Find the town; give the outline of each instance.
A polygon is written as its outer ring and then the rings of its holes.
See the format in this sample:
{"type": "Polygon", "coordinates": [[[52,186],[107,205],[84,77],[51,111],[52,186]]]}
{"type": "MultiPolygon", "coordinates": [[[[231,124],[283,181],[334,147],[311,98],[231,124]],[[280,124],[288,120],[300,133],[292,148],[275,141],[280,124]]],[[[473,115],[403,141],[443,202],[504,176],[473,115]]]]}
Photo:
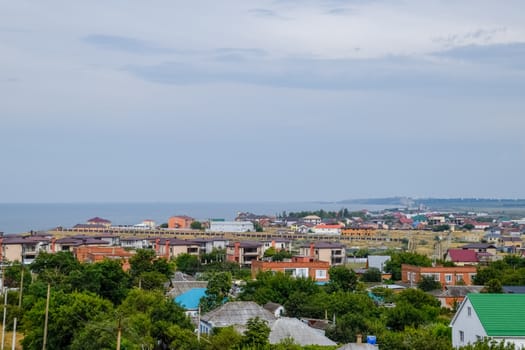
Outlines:
{"type": "Polygon", "coordinates": [[[323,211],[288,213],[272,216],[240,212],[233,221],[218,219],[197,220],[186,215],[175,215],[159,224],[149,219],[135,225],[120,225],[97,216],[72,227],[57,227],[51,230],[5,235],[0,238],[2,269],[1,286],[5,296],[4,327],[15,337],[18,326],[24,349],[51,348],[76,348],[70,344],[86,344],[87,337],[97,337],[92,349],[135,344],[151,349],[226,349],[230,348],[313,349],[482,349],[503,345],[511,349],[525,346],[522,316],[525,303],[525,263],[521,236],[525,231],[525,221],[519,215],[476,211],[434,211],[427,208],[401,208],[376,211],[323,211]],[[50,325],[58,320],[60,309],[79,297],[95,314],[82,309],[67,335],[50,325]],[[154,317],[149,313],[174,312],[164,322],[173,323],[176,329],[144,329],[141,335],[133,334],[141,321],[130,321],[142,312],[146,318],[154,317]],[[166,311],[154,311],[154,304],[141,311],[139,305],[144,297],[166,311]],[[43,321],[46,284],[49,307],[45,309],[46,329],[43,321]],[[109,310],[120,313],[116,323],[109,310]],[[120,324],[125,318],[128,326],[120,324]]]}

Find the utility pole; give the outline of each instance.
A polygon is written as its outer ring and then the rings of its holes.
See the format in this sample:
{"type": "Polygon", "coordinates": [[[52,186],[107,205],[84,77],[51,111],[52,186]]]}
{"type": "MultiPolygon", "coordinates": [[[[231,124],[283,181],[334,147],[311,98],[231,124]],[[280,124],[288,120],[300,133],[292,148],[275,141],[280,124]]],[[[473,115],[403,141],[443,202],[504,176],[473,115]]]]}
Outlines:
{"type": "Polygon", "coordinates": [[[47,296],[46,300],[45,319],[44,330],[43,341],[43,345],[42,349],[45,350],[46,350],[47,335],[48,321],[49,306],[50,296],[50,283],[48,283],[47,296]]]}
{"type": "MultiPolygon", "coordinates": [[[[4,287],[3,289],[4,293],[4,301],[3,314],[2,333],[2,337],[1,350],[4,350],[5,338],[5,332],[6,318],[6,314],[7,296],[7,288],[4,287]]],[[[2,279],[4,278],[2,275],[2,279]]]]}
{"type": "Polygon", "coordinates": [[[22,262],[21,269],[21,276],[20,285],[19,298],[18,307],[21,308],[22,306],[22,299],[23,291],[24,273],[24,266],[22,262]]]}
{"type": "Polygon", "coordinates": [[[122,333],[121,324],[121,318],[119,314],[118,319],[117,336],[117,341],[116,350],[120,350],[121,338],[121,331],[122,333]]]}
{"type": "Polygon", "coordinates": [[[15,316],[14,321],[13,329],[12,344],[12,350],[15,350],[16,340],[16,329],[17,323],[17,319],[15,316]]]}

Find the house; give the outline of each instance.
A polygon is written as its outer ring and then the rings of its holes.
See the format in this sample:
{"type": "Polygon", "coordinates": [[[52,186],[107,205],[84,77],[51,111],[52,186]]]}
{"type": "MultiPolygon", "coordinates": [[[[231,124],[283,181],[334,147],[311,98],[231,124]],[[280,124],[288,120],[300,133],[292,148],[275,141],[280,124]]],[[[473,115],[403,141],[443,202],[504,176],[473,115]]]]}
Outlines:
{"type": "Polygon", "coordinates": [[[156,238],[154,247],[156,252],[157,256],[166,258],[168,260],[175,258],[181,254],[199,255],[200,244],[194,242],[190,240],[185,240],[173,238],[156,238]]]}
{"type": "Polygon", "coordinates": [[[206,231],[217,232],[255,232],[255,228],[253,223],[249,221],[210,221],[210,228],[206,231]]]}
{"type": "Polygon", "coordinates": [[[515,253],[519,250],[521,249],[523,242],[521,238],[522,237],[512,236],[501,236],[498,241],[499,246],[503,249],[504,252],[511,253],[515,253]]]}
{"type": "Polygon", "coordinates": [[[73,249],[73,254],[79,262],[84,263],[93,263],[102,261],[105,259],[114,259],[122,261],[122,267],[124,271],[128,271],[130,267],[129,262],[129,258],[134,254],[121,247],[93,246],[88,246],[82,245],[71,248],[73,249]]]}
{"type": "Polygon", "coordinates": [[[484,286],[469,286],[455,285],[457,286],[448,285],[444,291],[440,291],[435,294],[431,293],[440,301],[442,307],[453,309],[459,306],[466,296],[470,293],[480,293],[484,286]]]}
{"type": "Polygon", "coordinates": [[[277,238],[273,238],[270,240],[266,240],[262,241],[264,251],[265,251],[270,248],[276,249],[274,250],[276,251],[282,251],[280,250],[290,251],[292,247],[292,241],[288,239],[277,238]]]}
{"type": "Polygon", "coordinates": [[[525,294],[492,294],[480,293],[478,294],[468,294],[451,321],[450,326],[452,329],[452,345],[456,348],[489,337],[497,341],[513,344],[518,348],[525,346],[525,308],[525,294]]]}
{"type": "Polygon", "coordinates": [[[208,254],[215,250],[221,249],[225,249],[229,241],[227,239],[219,238],[200,238],[196,239],[192,239],[192,242],[196,243],[200,245],[200,250],[201,254],[208,254]]]}
{"type": "Polygon", "coordinates": [[[317,225],[321,223],[322,221],[322,220],[319,216],[313,215],[309,215],[304,217],[300,220],[304,223],[308,224],[317,225]]]}
{"type": "Polygon", "coordinates": [[[99,225],[105,228],[107,228],[111,227],[111,221],[109,220],[98,217],[95,217],[88,220],[87,221],[87,225],[99,225]]]}
{"type": "Polygon", "coordinates": [[[30,264],[40,252],[50,252],[51,248],[51,241],[48,237],[34,236],[24,237],[26,236],[12,235],[0,237],[0,260],[5,260],[11,262],[18,261],[24,264],[30,264]]]}
{"type": "Polygon", "coordinates": [[[343,265],[347,263],[346,247],[344,244],[332,242],[317,241],[306,244],[299,247],[299,255],[312,257],[316,260],[329,262],[331,266],[339,265],[343,265]]]}
{"type": "Polygon", "coordinates": [[[315,225],[312,230],[314,234],[331,235],[340,235],[341,231],[344,226],[340,224],[326,224],[322,223],[322,224],[315,225]]]}
{"type": "Polygon", "coordinates": [[[270,302],[268,302],[262,307],[269,311],[277,318],[281,317],[285,313],[285,309],[283,305],[276,303],[270,302]]]}
{"type": "Polygon", "coordinates": [[[454,264],[458,266],[473,265],[477,265],[479,262],[478,254],[476,251],[467,249],[448,249],[445,257],[445,261],[449,262],[453,262],[454,264]]]}
{"type": "Polygon", "coordinates": [[[289,261],[252,261],[251,266],[251,270],[252,278],[255,278],[260,271],[268,271],[279,272],[296,277],[310,278],[315,281],[320,282],[329,282],[329,276],[328,271],[330,268],[330,264],[326,261],[320,261],[310,257],[295,256],[289,261]]]}
{"type": "Polygon", "coordinates": [[[146,239],[138,237],[121,237],[120,239],[120,243],[123,248],[140,249],[150,248],[154,245],[151,242],[146,239]]]}
{"type": "Polygon", "coordinates": [[[185,215],[180,215],[182,216],[173,216],[168,219],[168,229],[187,229],[191,228],[191,224],[194,220],[194,219],[190,217],[185,215]]]}
{"type": "Polygon", "coordinates": [[[262,259],[264,252],[263,247],[263,243],[259,242],[251,241],[242,241],[228,244],[226,248],[226,257],[228,261],[236,262],[241,265],[249,266],[253,261],[262,259]]]}
{"type": "Polygon", "coordinates": [[[367,263],[366,267],[367,269],[372,268],[376,268],[382,273],[384,273],[384,268],[386,264],[390,259],[390,256],[387,255],[383,256],[379,255],[369,255],[367,258],[367,263]]]}
{"type": "Polygon", "coordinates": [[[303,346],[311,345],[328,346],[335,346],[337,344],[325,336],[323,332],[308,326],[307,324],[295,318],[283,317],[279,318],[271,325],[269,339],[270,344],[277,344],[286,339],[293,339],[294,343],[303,346]]]}
{"type": "Polygon", "coordinates": [[[75,236],[60,238],[55,240],[52,244],[52,252],[59,251],[68,251],[73,252],[73,247],[84,246],[106,246],[110,243],[106,240],[97,239],[90,236],[79,235],[75,236]]]}
{"type": "Polygon", "coordinates": [[[401,268],[402,282],[412,285],[418,284],[422,277],[423,276],[432,276],[435,280],[440,282],[443,288],[450,285],[472,285],[472,281],[478,269],[474,266],[462,266],[448,267],[442,266],[428,267],[424,267],[405,264],[402,264],[401,268]]]}
{"type": "Polygon", "coordinates": [[[233,326],[241,335],[246,329],[246,325],[249,320],[258,316],[262,320],[267,321],[270,328],[276,320],[276,317],[269,311],[260,306],[254,302],[248,301],[238,301],[236,302],[229,302],[207,313],[201,317],[199,328],[201,333],[206,334],[211,334],[214,328],[219,328],[233,326]]]}

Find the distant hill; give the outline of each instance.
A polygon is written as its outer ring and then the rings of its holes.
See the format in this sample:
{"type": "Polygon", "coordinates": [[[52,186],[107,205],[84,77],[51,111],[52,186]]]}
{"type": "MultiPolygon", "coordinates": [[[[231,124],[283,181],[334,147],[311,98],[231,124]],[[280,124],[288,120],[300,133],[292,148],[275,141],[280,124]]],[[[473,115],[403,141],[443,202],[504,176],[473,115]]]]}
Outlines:
{"type": "Polygon", "coordinates": [[[490,209],[521,208],[525,208],[525,199],[502,199],[480,198],[421,198],[399,197],[388,197],[386,198],[354,199],[343,200],[337,203],[344,204],[384,205],[395,207],[418,207],[422,205],[429,208],[436,209],[451,209],[464,208],[481,209],[485,208],[490,209]]]}

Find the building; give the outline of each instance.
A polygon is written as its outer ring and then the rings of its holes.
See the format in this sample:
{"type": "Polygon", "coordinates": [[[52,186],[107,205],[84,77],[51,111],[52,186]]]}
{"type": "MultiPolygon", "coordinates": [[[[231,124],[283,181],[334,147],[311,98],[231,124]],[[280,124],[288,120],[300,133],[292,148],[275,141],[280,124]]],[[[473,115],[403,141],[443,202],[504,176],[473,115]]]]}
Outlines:
{"type": "Polygon", "coordinates": [[[210,228],[206,231],[217,232],[255,232],[255,228],[253,223],[249,221],[210,221],[210,228]]]}
{"type": "Polygon", "coordinates": [[[194,220],[194,219],[190,217],[185,215],[180,215],[182,216],[173,216],[168,219],[168,229],[189,229],[191,228],[191,224],[194,220]]]}
{"type": "Polygon", "coordinates": [[[325,261],[319,261],[309,257],[296,256],[291,259],[291,261],[252,261],[251,266],[251,270],[252,278],[255,278],[260,271],[268,271],[279,272],[296,277],[310,278],[315,281],[320,282],[329,282],[329,276],[328,271],[330,268],[330,264],[325,261]]]}
{"type": "Polygon", "coordinates": [[[293,339],[294,343],[303,346],[313,345],[326,346],[335,346],[337,344],[325,336],[324,333],[307,325],[307,324],[296,318],[280,317],[271,325],[271,329],[269,339],[270,344],[278,344],[287,339],[293,339]]]}
{"type": "Polygon", "coordinates": [[[441,266],[429,267],[413,266],[415,265],[402,264],[401,268],[402,282],[415,285],[421,280],[422,276],[430,276],[441,283],[443,288],[450,285],[472,285],[472,281],[478,269],[474,266],[463,266],[447,267],[441,266]]]}
{"type": "Polygon", "coordinates": [[[200,245],[200,253],[203,254],[208,254],[212,252],[213,250],[226,249],[226,247],[229,242],[227,239],[217,238],[198,238],[196,239],[192,239],[192,242],[196,243],[200,245]]]}
{"type": "Polygon", "coordinates": [[[133,256],[133,253],[128,251],[121,247],[82,246],[73,247],[73,253],[79,262],[84,263],[93,263],[100,262],[106,259],[113,259],[122,261],[122,267],[124,271],[129,270],[130,266],[129,262],[129,258],[133,256]]]}
{"type": "Polygon", "coordinates": [[[228,244],[226,250],[226,256],[228,261],[236,262],[240,265],[249,266],[253,261],[262,259],[264,253],[263,244],[264,243],[252,241],[242,241],[228,244]]]}
{"type": "Polygon", "coordinates": [[[479,259],[477,251],[466,249],[448,249],[448,250],[445,256],[445,261],[449,262],[453,262],[456,266],[475,265],[479,264],[479,259]]]}
{"type": "Polygon", "coordinates": [[[181,254],[199,255],[200,251],[200,244],[190,240],[185,240],[173,238],[156,238],[154,248],[158,257],[163,257],[169,260],[175,258],[181,254]]]}
{"type": "Polygon", "coordinates": [[[278,238],[274,238],[270,240],[266,240],[262,241],[264,251],[265,251],[270,248],[276,249],[274,250],[276,251],[282,251],[280,250],[290,251],[292,247],[292,241],[287,239],[278,238]]]}
{"type": "Polygon", "coordinates": [[[26,264],[30,264],[40,252],[51,252],[51,239],[47,237],[37,236],[28,236],[10,235],[8,236],[0,237],[0,261],[4,260],[11,262],[17,261],[26,264]]]}
{"type": "Polygon", "coordinates": [[[347,263],[346,247],[344,244],[332,242],[327,242],[320,241],[316,242],[311,242],[310,244],[306,244],[299,247],[299,255],[304,256],[312,257],[316,260],[329,262],[331,266],[339,265],[343,265],[347,263]]]}
{"type": "Polygon", "coordinates": [[[206,334],[212,334],[213,329],[232,326],[241,334],[245,331],[248,320],[257,317],[267,322],[270,328],[272,326],[276,319],[272,313],[255,303],[250,301],[239,301],[237,302],[229,302],[224,304],[218,308],[211,311],[201,317],[199,328],[201,333],[206,334]]]}
{"type": "Polygon", "coordinates": [[[111,221],[109,220],[98,217],[95,217],[88,220],[87,221],[87,225],[93,225],[97,226],[99,225],[103,227],[107,228],[111,227],[111,221]]]}
{"type": "Polygon", "coordinates": [[[489,337],[497,341],[514,344],[518,348],[525,347],[525,309],[525,294],[492,294],[480,293],[478,294],[468,294],[451,321],[450,326],[452,329],[452,345],[456,348],[489,337]]]}
{"type": "Polygon", "coordinates": [[[340,235],[341,231],[344,226],[340,224],[322,224],[324,223],[316,225],[312,228],[314,234],[333,235],[340,235]]]}
{"type": "Polygon", "coordinates": [[[304,223],[315,225],[321,224],[322,220],[319,216],[313,215],[309,215],[305,217],[303,217],[301,221],[304,223]]]}

